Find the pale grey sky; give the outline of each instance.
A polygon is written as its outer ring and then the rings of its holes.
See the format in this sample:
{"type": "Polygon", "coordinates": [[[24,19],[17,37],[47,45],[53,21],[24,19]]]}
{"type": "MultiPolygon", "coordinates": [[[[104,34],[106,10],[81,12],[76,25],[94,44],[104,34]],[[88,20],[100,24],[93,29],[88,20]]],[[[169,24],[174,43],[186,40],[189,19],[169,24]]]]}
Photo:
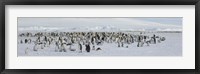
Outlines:
{"type": "Polygon", "coordinates": [[[69,25],[69,26],[73,25],[88,24],[109,24],[113,25],[118,24],[116,25],[131,24],[140,23],[142,25],[143,23],[148,24],[149,22],[149,26],[155,24],[165,25],[169,25],[182,26],[182,17],[142,17],[124,18],[126,17],[122,18],[83,18],[85,17],[81,18],[77,18],[73,17],[69,18],[53,18],[49,17],[41,18],[37,17],[39,18],[33,17],[34,18],[28,17],[19,17],[18,20],[18,26],[64,26],[69,25]]]}

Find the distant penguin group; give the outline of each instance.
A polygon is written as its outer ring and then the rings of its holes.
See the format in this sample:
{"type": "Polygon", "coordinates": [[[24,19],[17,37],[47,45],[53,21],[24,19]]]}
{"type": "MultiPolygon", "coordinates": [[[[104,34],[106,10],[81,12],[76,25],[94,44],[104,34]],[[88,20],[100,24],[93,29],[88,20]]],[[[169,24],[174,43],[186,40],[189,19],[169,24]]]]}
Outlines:
{"type": "Polygon", "coordinates": [[[116,44],[116,47],[123,48],[131,48],[128,46],[135,43],[137,48],[138,47],[150,46],[150,44],[156,44],[166,40],[166,38],[164,37],[153,34],[153,36],[151,35],[145,35],[144,33],[134,34],[134,32],[95,32],[38,32],[36,33],[23,33],[19,34],[19,37],[22,37],[26,39],[22,39],[17,43],[24,44],[34,44],[33,48],[34,49],[32,50],[37,52],[38,50],[48,48],[52,46],[55,46],[55,52],[65,52],[67,53],[69,51],[80,51],[81,54],[84,51],[88,52],[88,53],[94,50],[98,51],[103,50],[103,49],[98,46],[104,46],[105,42],[107,44],[116,44]],[[73,48],[75,44],[78,48],[77,49],[73,48]],[[85,45],[85,50],[84,48],[85,45]]]}

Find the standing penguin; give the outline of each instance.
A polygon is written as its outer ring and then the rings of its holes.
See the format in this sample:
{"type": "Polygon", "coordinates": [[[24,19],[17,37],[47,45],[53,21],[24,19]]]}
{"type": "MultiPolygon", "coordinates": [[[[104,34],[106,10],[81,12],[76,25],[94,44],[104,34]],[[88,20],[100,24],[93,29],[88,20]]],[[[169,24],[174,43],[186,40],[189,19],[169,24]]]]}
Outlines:
{"type": "Polygon", "coordinates": [[[84,45],[86,46],[86,51],[89,52],[90,52],[90,45],[88,44],[84,45]]]}
{"type": "Polygon", "coordinates": [[[92,50],[95,50],[95,47],[94,44],[92,50]]]}
{"type": "Polygon", "coordinates": [[[61,51],[66,52],[68,51],[66,50],[65,47],[63,43],[61,44],[61,48],[60,52],[63,52],[61,51]]]}
{"type": "Polygon", "coordinates": [[[36,43],[33,48],[33,51],[38,51],[38,44],[36,43]]]}
{"type": "Polygon", "coordinates": [[[21,39],[20,43],[22,44],[23,42],[21,39]]]}
{"type": "Polygon", "coordinates": [[[80,50],[80,54],[82,51],[82,46],[80,42],[78,45],[78,46],[80,50]]]}
{"type": "Polygon", "coordinates": [[[156,35],[154,34],[152,38],[153,38],[153,41],[155,45],[156,43],[156,35]]]}
{"type": "Polygon", "coordinates": [[[28,46],[25,50],[25,54],[27,55],[28,53],[28,49],[29,51],[28,46]]]}
{"type": "Polygon", "coordinates": [[[25,39],[24,43],[25,41],[25,44],[28,43],[28,39],[25,39]]]}
{"type": "Polygon", "coordinates": [[[141,36],[138,36],[138,42],[137,47],[140,47],[141,40],[142,40],[141,36]]]}

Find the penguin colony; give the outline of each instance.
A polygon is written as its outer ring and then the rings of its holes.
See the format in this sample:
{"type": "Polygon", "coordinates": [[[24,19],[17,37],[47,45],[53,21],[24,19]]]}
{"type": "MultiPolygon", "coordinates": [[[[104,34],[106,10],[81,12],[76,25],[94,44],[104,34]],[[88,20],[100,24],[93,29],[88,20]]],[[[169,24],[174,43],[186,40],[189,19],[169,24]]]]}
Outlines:
{"type": "MultiPolygon", "coordinates": [[[[55,52],[60,52],[75,51],[79,51],[81,54],[83,50],[89,53],[92,50],[99,51],[104,49],[101,48],[97,46],[103,46],[105,42],[106,43],[116,43],[116,47],[120,47],[129,48],[129,45],[134,44],[138,45],[135,47],[143,47],[144,45],[149,46],[151,45],[149,44],[154,44],[161,43],[161,41],[165,41],[167,39],[164,37],[158,36],[154,34],[150,36],[151,35],[143,35],[141,31],[139,34],[126,33],[120,32],[42,32],[32,33],[26,32],[28,33],[21,33],[20,32],[19,37],[23,37],[23,39],[20,39],[18,43],[23,44],[29,44],[34,43],[34,46],[30,48],[32,50],[36,52],[41,49],[47,48],[51,46],[51,45],[55,45],[55,52]],[[73,50],[72,45],[77,44],[78,49],[74,49],[73,50]],[[67,45],[68,47],[68,48],[66,47],[67,45]]],[[[26,52],[27,54],[27,51],[26,52]]]]}

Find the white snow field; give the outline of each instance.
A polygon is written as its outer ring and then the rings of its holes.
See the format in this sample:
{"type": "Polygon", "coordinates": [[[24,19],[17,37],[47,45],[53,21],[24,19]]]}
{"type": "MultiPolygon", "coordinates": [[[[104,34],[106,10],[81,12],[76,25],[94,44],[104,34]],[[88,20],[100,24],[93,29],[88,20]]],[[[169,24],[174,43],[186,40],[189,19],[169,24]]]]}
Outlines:
{"type": "MultiPolygon", "coordinates": [[[[34,44],[22,44],[18,43],[18,56],[182,56],[182,33],[154,33],[154,34],[162,36],[166,38],[166,40],[161,42],[162,43],[150,44],[150,46],[145,45],[142,47],[137,47],[137,43],[130,44],[128,48],[124,47],[117,47],[117,43],[105,43],[102,45],[97,46],[95,47],[100,47],[103,49],[98,51],[94,50],[92,50],[89,53],[85,51],[85,46],[83,46],[83,52],[81,53],[79,52],[81,51],[76,48],[79,46],[77,45],[73,45],[72,47],[73,49],[77,49],[76,51],[58,52],[55,52],[55,49],[56,47],[52,45],[52,46],[47,47],[43,49],[39,49],[38,51],[33,51],[33,48],[34,44]]],[[[19,37],[18,38],[18,42],[19,40],[20,39],[24,39],[19,37]]],[[[149,33],[149,35],[152,35],[152,33],[149,33]]],[[[90,46],[91,48],[93,47],[91,46],[90,46]]],[[[32,39],[34,39],[33,37],[32,39]]]]}

